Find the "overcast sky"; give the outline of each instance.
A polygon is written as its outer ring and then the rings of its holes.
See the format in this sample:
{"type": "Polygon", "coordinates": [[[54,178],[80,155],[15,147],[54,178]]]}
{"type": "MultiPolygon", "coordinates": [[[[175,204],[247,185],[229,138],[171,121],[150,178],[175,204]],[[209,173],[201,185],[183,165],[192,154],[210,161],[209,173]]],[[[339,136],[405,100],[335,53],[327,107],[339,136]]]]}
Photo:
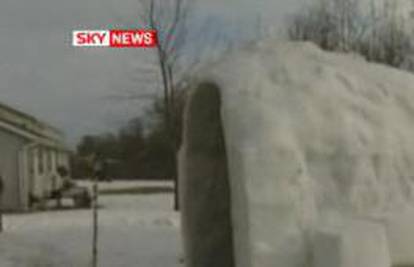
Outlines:
{"type": "MultiPolygon", "coordinates": [[[[0,101],[36,116],[64,130],[70,144],[74,144],[83,134],[93,134],[115,129],[124,123],[127,119],[140,114],[146,101],[127,101],[113,97],[132,91],[141,92],[140,84],[134,72],[139,65],[146,64],[153,52],[149,50],[81,49],[75,49],[70,46],[70,34],[73,29],[100,29],[119,25],[121,20],[124,25],[137,26],[138,0],[1,0],[0,5],[0,101]]],[[[266,21],[271,20],[272,24],[280,26],[287,14],[292,12],[303,0],[199,0],[198,13],[199,21],[193,22],[196,26],[206,16],[215,16],[219,24],[226,28],[226,23],[234,23],[227,31],[233,31],[235,21],[251,21],[259,13],[266,21]]],[[[152,90],[156,90],[155,82],[152,90]]]]}

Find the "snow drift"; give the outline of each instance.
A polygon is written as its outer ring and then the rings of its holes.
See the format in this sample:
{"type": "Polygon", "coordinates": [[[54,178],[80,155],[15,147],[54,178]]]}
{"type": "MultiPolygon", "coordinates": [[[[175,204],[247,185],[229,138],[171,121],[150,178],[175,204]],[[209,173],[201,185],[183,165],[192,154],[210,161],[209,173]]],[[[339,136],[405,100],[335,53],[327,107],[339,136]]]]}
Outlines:
{"type": "MultiPolygon", "coordinates": [[[[183,225],[187,263],[188,267],[277,267],[334,266],[351,267],[390,266],[390,259],[396,264],[414,263],[414,258],[409,253],[408,244],[413,245],[408,237],[399,245],[399,236],[414,236],[414,227],[396,231],[393,225],[410,225],[395,222],[400,214],[410,214],[414,195],[414,78],[411,74],[383,66],[369,63],[355,56],[327,53],[308,43],[282,43],[266,41],[227,55],[218,62],[209,65],[198,78],[198,85],[192,90],[185,117],[183,146],[180,153],[180,176],[182,188],[183,225]]],[[[402,220],[412,220],[413,216],[404,215],[402,220]]]]}

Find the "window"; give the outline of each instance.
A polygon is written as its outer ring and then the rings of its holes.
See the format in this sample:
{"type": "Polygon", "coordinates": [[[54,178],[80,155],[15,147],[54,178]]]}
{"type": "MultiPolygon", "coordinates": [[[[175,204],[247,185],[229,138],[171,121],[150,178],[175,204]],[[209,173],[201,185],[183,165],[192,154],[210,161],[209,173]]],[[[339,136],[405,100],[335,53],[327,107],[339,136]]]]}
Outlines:
{"type": "Polygon", "coordinates": [[[47,165],[47,171],[50,172],[52,171],[52,163],[53,151],[47,151],[47,160],[46,165],[47,163],[46,167],[47,165]]]}
{"type": "Polygon", "coordinates": [[[43,155],[44,152],[42,148],[40,148],[36,151],[38,151],[38,172],[39,174],[43,174],[44,172],[44,167],[43,169],[44,164],[44,160],[43,155]]]}

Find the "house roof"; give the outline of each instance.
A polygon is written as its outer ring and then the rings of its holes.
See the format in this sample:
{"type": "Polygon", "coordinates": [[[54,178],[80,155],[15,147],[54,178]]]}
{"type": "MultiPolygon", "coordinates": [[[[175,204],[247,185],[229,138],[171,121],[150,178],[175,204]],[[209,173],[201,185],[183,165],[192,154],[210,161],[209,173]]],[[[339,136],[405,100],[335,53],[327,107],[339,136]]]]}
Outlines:
{"type": "Polygon", "coordinates": [[[62,132],[54,127],[47,124],[30,115],[13,108],[4,104],[0,103],[0,128],[6,130],[26,139],[37,143],[61,149],[66,149],[64,143],[64,136],[62,132]]]}

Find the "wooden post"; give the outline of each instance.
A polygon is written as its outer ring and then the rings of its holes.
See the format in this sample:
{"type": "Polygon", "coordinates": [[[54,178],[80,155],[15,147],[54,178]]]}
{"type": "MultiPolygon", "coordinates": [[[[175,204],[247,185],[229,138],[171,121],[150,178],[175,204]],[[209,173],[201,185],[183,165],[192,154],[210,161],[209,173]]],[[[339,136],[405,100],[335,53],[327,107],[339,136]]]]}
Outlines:
{"type": "Polygon", "coordinates": [[[93,200],[92,204],[93,218],[93,233],[92,254],[92,267],[97,267],[98,265],[98,228],[99,224],[98,209],[98,198],[99,192],[98,190],[99,174],[101,171],[101,166],[98,162],[95,166],[93,184],[93,200]]]}
{"type": "Polygon", "coordinates": [[[98,265],[98,185],[97,178],[94,179],[93,190],[93,247],[92,251],[93,255],[92,265],[93,267],[97,267],[98,265]]]}
{"type": "Polygon", "coordinates": [[[3,203],[2,199],[4,188],[4,184],[3,179],[0,175],[0,233],[3,232],[3,203]]]}
{"type": "Polygon", "coordinates": [[[3,209],[1,197],[2,194],[0,192],[0,233],[3,232],[3,209]]]}

